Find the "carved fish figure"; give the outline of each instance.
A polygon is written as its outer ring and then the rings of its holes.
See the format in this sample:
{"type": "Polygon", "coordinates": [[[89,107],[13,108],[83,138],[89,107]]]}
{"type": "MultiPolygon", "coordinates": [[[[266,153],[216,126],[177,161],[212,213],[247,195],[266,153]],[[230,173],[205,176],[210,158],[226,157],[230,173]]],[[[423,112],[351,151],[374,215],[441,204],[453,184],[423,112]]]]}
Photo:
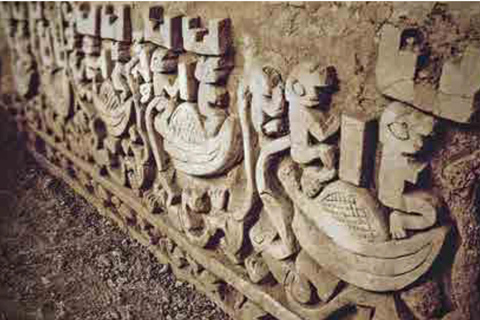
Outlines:
{"type": "Polygon", "coordinates": [[[93,96],[94,104],[100,117],[106,124],[108,132],[114,136],[119,136],[124,133],[128,126],[129,125],[133,108],[133,99],[130,98],[123,102],[122,102],[120,98],[116,93],[111,81],[108,80],[103,82],[98,93],[93,96]]]}
{"type": "Polygon", "coordinates": [[[242,151],[241,134],[238,124],[233,118],[228,117],[221,126],[217,134],[213,137],[209,137],[206,132],[197,107],[194,103],[184,102],[173,110],[167,110],[155,117],[154,122],[155,129],[163,138],[164,149],[168,153],[172,160],[175,168],[185,173],[197,176],[209,176],[223,173],[241,160],[242,151]]]}
{"type": "Polygon", "coordinates": [[[390,240],[385,216],[377,200],[366,190],[342,181],[337,181],[330,184],[315,198],[309,198],[300,189],[300,185],[295,175],[295,165],[287,158],[280,165],[279,171],[280,181],[298,209],[293,221],[293,229],[302,248],[321,266],[339,278],[363,289],[382,292],[401,289],[412,283],[429,270],[439,253],[449,229],[448,227],[437,227],[416,234],[404,240],[390,240]]]}

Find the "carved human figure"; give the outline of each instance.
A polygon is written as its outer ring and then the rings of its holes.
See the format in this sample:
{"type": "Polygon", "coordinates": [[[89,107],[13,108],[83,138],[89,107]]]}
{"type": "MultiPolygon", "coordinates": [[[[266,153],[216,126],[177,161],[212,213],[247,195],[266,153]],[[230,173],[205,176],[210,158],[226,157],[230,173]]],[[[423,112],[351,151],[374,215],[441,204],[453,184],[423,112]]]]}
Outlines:
{"type": "Polygon", "coordinates": [[[284,86],[282,78],[278,71],[267,65],[255,65],[252,69],[249,81],[249,88],[252,95],[252,105],[251,116],[254,129],[259,134],[261,139],[285,135],[287,128],[286,119],[285,119],[287,108],[284,92],[284,86]]]}
{"type": "Polygon", "coordinates": [[[225,121],[228,115],[225,109],[228,107],[230,98],[228,91],[225,87],[201,82],[199,85],[198,98],[198,109],[200,113],[204,118],[203,125],[206,133],[208,137],[212,137],[216,135],[225,121]]]}
{"type": "Polygon", "coordinates": [[[132,92],[139,92],[141,96],[141,102],[145,104],[149,102],[153,95],[152,73],[150,67],[151,54],[153,50],[153,46],[149,44],[143,44],[136,41],[133,45],[133,53],[131,59],[125,64],[125,72],[127,76],[127,80],[132,92]]]}
{"type": "Polygon", "coordinates": [[[336,158],[336,148],[326,141],[339,130],[340,120],[338,116],[328,112],[332,94],[336,91],[338,84],[335,69],[331,67],[324,68],[316,63],[308,62],[300,64],[293,69],[286,82],[286,97],[289,104],[289,115],[291,146],[291,155],[294,161],[304,166],[302,185],[304,192],[311,197],[316,196],[321,190],[324,183],[333,179],[337,173],[335,166],[336,158]],[[320,168],[314,165],[316,161],[320,161],[320,168]]]}
{"type": "Polygon", "coordinates": [[[119,42],[114,42],[112,45],[112,59],[114,62],[114,66],[111,75],[112,83],[115,89],[120,92],[120,97],[124,102],[131,94],[128,82],[128,72],[126,67],[129,60],[130,56],[129,52],[130,48],[119,42]]]}
{"type": "Polygon", "coordinates": [[[406,230],[421,230],[432,226],[436,222],[438,201],[430,191],[422,189],[422,176],[426,174],[428,169],[428,163],[419,157],[424,153],[427,140],[434,132],[435,118],[402,103],[393,102],[386,108],[380,120],[380,140],[383,145],[378,184],[378,198],[386,206],[394,210],[390,215],[390,233],[395,238],[403,238],[407,236],[406,230]],[[407,182],[414,186],[407,193],[406,186],[407,182]]]}
{"type": "MultiPolygon", "coordinates": [[[[290,148],[290,140],[287,134],[286,103],[284,93],[284,84],[279,72],[267,65],[256,60],[249,69],[247,90],[251,97],[251,119],[253,126],[259,137],[260,152],[256,163],[255,176],[257,189],[262,201],[264,210],[268,216],[268,220],[273,225],[278,237],[270,241],[264,249],[276,259],[286,259],[298,250],[291,226],[291,222],[293,218],[293,208],[290,200],[282,192],[279,184],[268,171],[277,164],[279,155],[290,148]]],[[[251,236],[255,246],[255,236],[251,236]]]]}

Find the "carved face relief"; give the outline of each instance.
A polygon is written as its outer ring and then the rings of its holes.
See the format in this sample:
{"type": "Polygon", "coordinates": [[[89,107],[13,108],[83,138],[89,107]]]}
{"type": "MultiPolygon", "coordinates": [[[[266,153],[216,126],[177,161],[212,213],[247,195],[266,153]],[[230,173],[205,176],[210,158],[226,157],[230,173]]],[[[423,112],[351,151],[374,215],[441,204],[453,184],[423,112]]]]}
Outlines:
{"type": "Polygon", "coordinates": [[[332,67],[323,68],[318,64],[308,62],[310,63],[303,63],[294,68],[287,80],[286,91],[287,100],[307,107],[328,106],[331,100],[331,94],[336,91],[338,82],[335,69],[332,67]]]}
{"type": "Polygon", "coordinates": [[[286,115],[287,108],[284,92],[284,85],[280,73],[272,67],[259,65],[253,68],[249,82],[249,87],[252,94],[252,120],[254,127],[257,132],[262,132],[268,136],[275,136],[284,132],[285,123],[281,118],[286,115]]]}
{"type": "Polygon", "coordinates": [[[417,154],[422,151],[425,145],[426,139],[430,137],[434,132],[435,120],[432,116],[428,115],[402,103],[394,102],[387,107],[380,120],[380,140],[389,151],[400,154],[413,155],[417,154]]]}
{"type": "Polygon", "coordinates": [[[283,90],[284,88],[283,82],[281,76],[278,71],[269,66],[262,66],[264,67],[255,68],[250,81],[250,89],[254,96],[262,96],[266,98],[272,98],[275,92],[276,94],[278,90],[283,90]]]}
{"type": "Polygon", "coordinates": [[[151,71],[155,73],[171,73],[176,71],[178,62],[178,56],[173,52],[169,50],[162,48],[157,48],[153,53],[151,61],[150,66],[151,71]]]}
{"type": "Polygon", "coordinates": [[[224,83],[233,67],[233,62],[231,56],[224,56],[218,57],[202,56],[198,61],[195,72],[195,76],[198,81],[212,84],[215,83],[224,83]]]}

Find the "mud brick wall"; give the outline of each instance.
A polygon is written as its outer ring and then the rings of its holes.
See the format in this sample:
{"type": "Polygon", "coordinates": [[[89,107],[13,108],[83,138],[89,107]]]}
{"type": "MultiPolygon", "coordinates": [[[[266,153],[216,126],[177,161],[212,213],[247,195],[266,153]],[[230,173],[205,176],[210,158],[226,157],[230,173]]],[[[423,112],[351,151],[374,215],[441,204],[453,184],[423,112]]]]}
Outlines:
{"type": "Polygon", "coordinates": [[[2,3],[3,47],[10,47],[2,56],[2,99],[39,163],[61,178],[154,253],[162,263],[169,263],[177,275],[196,285],[235,318],[240,319],[444,319],[478,319],[480,312],[479,282],[480,264],[480,238],[478,184],[480,165],[479,91],[480,87],[480,5],[475,3],[315,3],[305,2],[241,3],[31,3],[2,3]]]}

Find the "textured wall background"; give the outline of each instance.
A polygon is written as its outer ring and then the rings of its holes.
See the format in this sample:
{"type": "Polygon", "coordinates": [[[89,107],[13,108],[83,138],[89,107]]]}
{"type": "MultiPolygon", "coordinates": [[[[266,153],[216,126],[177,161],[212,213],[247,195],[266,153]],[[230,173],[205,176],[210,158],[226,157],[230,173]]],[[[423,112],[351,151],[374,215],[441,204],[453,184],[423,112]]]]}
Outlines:
{"type": "MultiPolygon", "coordinates": [[[[235,121],[242,117],[237,108],[239,97],[237,90],[254,60],[260,58],[278,71],[285,81],[298,64],[310,60],[321,61],[321,67],[335,66],[340,89],[332,97],[331,109],[333,114],[360,112],[378,120],[392,100],[384,96],[377,88],[376,70],[382,31],[385,26],[420,30],[424,36],[423,56],[428,56],[428,62],[419,60],[415,68],[415,81],[427,84],[437,90],[444,62],[463,60],[467,46],[480,47],[480,3],[317,3],[313,2],[229,3],[180,2],[158,3],[168,15],[200,16],[203,21],[218,18],[231,18],[234,59],[234,67],[225,85],[230,95],[228,114],[235,121]]],[[[438,133],[431,145],[432,156],[421,160],[432,165],[431,181],[420,186],[443,199],[436,226],[451,225],[452,230],[440,255],[440,262],[413,284],[398,292],[370,296],[368,290],[359,293],[349,286],[341,298],[295,305],[282,289],[303,278],[288,278],[299,268],[300,253],[269,263],[268,270],[276,280],[258,289],[251,284],[244,257],[233,264],[221,253],[224,243],[206,253],[173,231],[174,238],[188,253],[175,251],[176,245],[165,244],[169,262],[177,265],[177,273],[185,272],[184,261],[190,268],[188,272],[201,279],[200,284],[236,316],[245,318],[274,316],[278,318],[295,319],[298,314],[307,319],[325,317],[323,306],[357,306],[357,318],[372,316],[371,308],[378,308],[374,316],[381,320],[389,319],[389,307],[397,306],[400,319],[443,317],[447,319],[475,319],[479,311],[478,285],[480,265],[480,228],[476,190],[479,166],[475,156],[480,148],[480,133],[477,123],[460,123],[438,118],[438,133]],[[207,260],[189,264],[190,254],[207,260]],[[227,287],[236,293],[229,296],[227,287]],[[210,255],[220,260],[209,260],[210,255]],[[268,312],[259,311],[258,306],[268,312]]],[[[118,157],[120,162],[149,144],[145,141],[138,142],[139,127],[115,136],[95,131],[94,120],[82,118],[85,105],[98,109],[88,96],[96,97],[95,84],[84,80],[77,96],[84,95],[86,101],[74,105],[72,113],[63,120],[53,110],[55,99],[61,96],[51,84],[43,80],[41,93],[33,99],[5,101],[25,110],[31,128],[40,123],[30,137],[31,147],[61,168],[69,168],[73,155],[66,160],[64,147],[74,154],[83,152],[68,144],[62,145],[64,129],[75,131],[77,122],[90,121],[78,136],[94,139],[77,146],[86,148],[84,160],[74,160],[77,172],[75,178],[87,188],[87,196],[100,203],[100,207],[114,207],[128,227],[138,227],[135,211],[146,212],[150,200],[160,198],[152,185],[137,187],[132,181],[120,183],[104,172],[116,167],[118,163],[99,164],[99,159],[118,157]],[[47,141],[43,150],[38,140],[47,141]],[[73,116],[76,112],[82,115],[76,120],[73,116]],[[129,196],[116,198],[115,193],[129,196]],[[38,122],[34,112],[40,113],[38,122]],[[30,110],[34,116],[28,118],[30,110]]],[[[241,164],[211,177],[199,177],[173,169],[167,178],[184,188],[179,204],[164,204],[168,212],[196,210],[204,216],[207,201],[203,194],[212,186],[220,186],[230,190],[231,201],[242,201],[249,169],[241,164]]],[[[6,49],[6,41],[2,41],[2,93],[13,93],[15,72],[6,49]]],[[[133,33],[145,28],[140,13],[149,3],[126,3],[131,6],[133,33]]],[[[164,231],[170,229],[145,212],[141,217],[147,221],[143,236],[158,240],[151,232],[154,225],[164,231]]],[[[248,229],[263,217],[260,201],[257,197],[251,220],[246,219],[245,225],[248,229]]],[[[279,163],[267,168],[267,175],[289,177],[288,170],[279,163]]],[[[261,137],[244,150],[243,159],[249,159],[248,150],[255,154],[269,137],[261,137]]],[[[378,174],[368,186],[368,192],[377,193],[380,184],[378,174]]],[[[430,115],[405,105],[405,109],[421,118],[433,119],[430,115]]],[[[379,143],[375,157],[375,168],[379,167],[383,155],[379,143]]],[[[231,219],[229,211],[220,204],[220,211],[231,219]]],[[[405,67],[400,64],[391,66],[393,73],[405,67]]],[[[251,246],[247,243],[245,251],[254,256],[251,246]]],[[[406,191],[416,186],[416,181],[405,186],[406,191]]],[[[185,227],[189,241],[195,237],[185,227]]],[[[302,172],[304,164],[291,170],[302,172]]],[[[146,162],[154,169],[153,159],[146,162]]],[[[287,152],[277,156],[289,158],[287,152]]],[[[152,179],[161,180],[157,172],[152,179]]],[[[145,112],[147,101],[139,113],[145,112]]],[[[426,141],[430,133],[420,137],[426,141]]],[[[333,140],[338,143],[338,134],[333,140]]]]}

